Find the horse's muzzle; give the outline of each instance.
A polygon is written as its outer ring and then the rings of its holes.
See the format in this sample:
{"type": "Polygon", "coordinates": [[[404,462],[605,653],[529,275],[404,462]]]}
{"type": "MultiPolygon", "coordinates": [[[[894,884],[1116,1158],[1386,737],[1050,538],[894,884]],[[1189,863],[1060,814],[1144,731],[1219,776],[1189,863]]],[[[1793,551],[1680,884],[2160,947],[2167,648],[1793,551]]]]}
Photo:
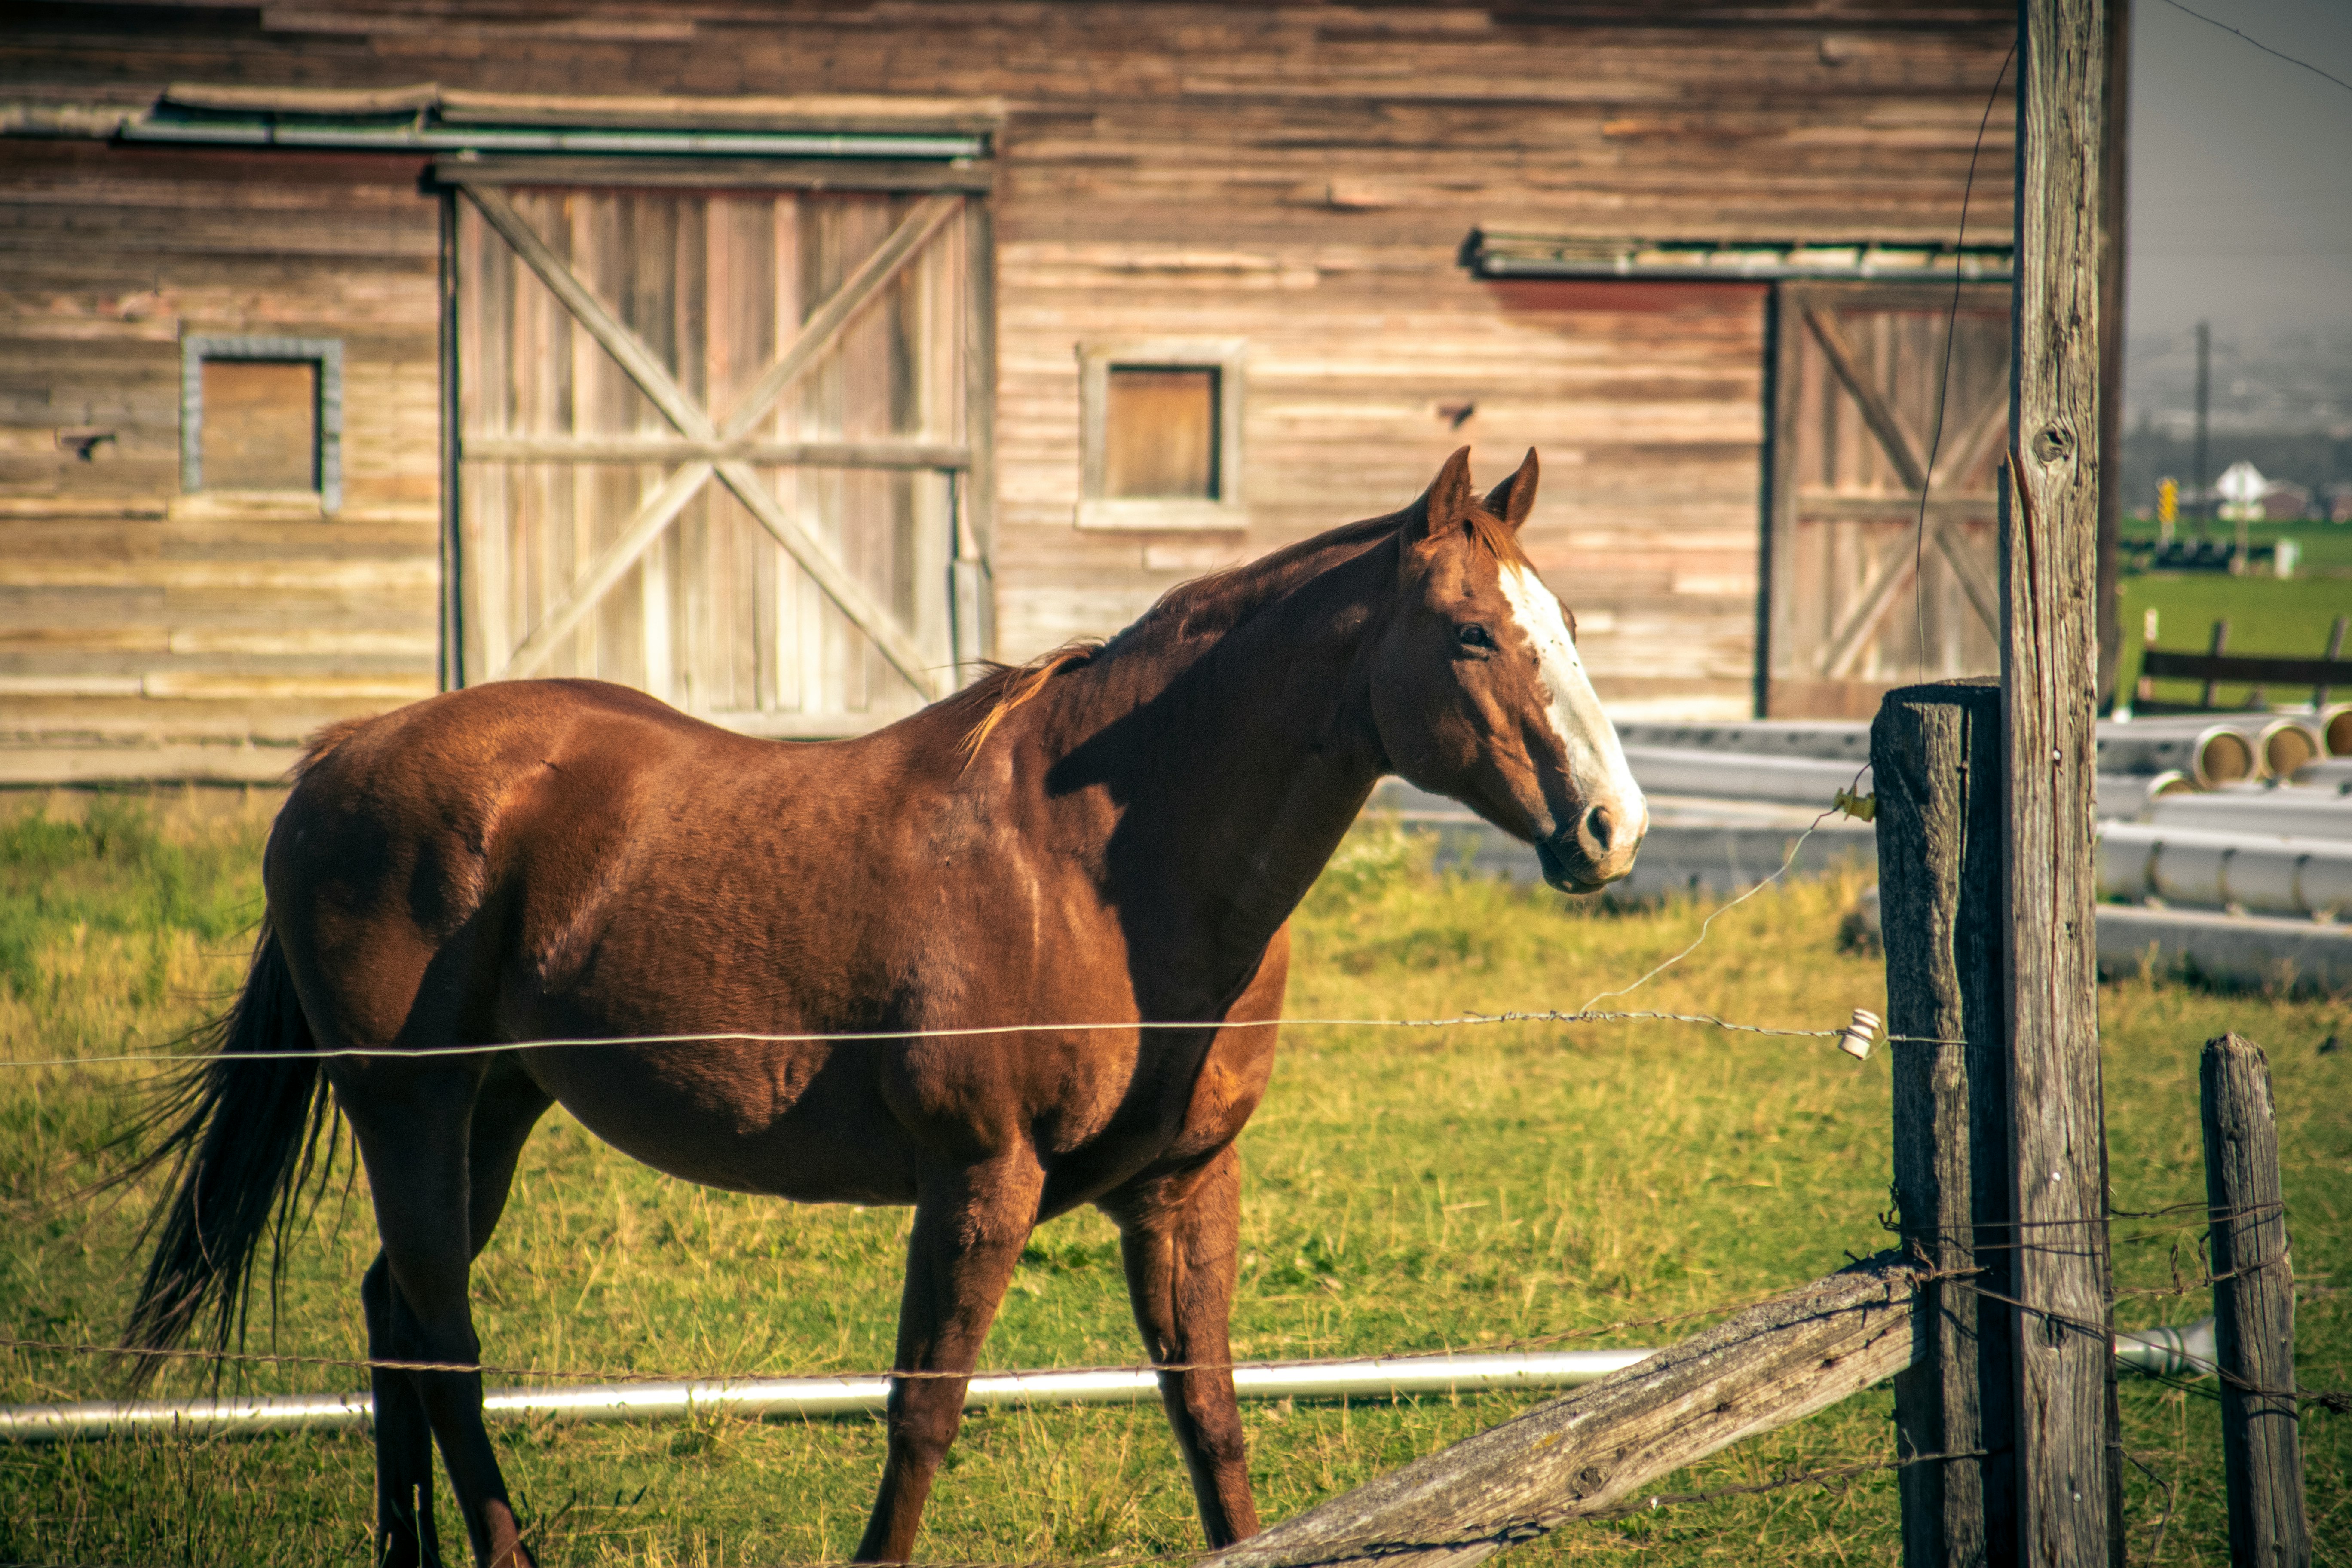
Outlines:
{"type": "Polygon", "coordinates": [[[1546,882],[1562,892],[1591,893],[1630,874],[1648,825],[1646,803],[1637,799],[1630,807],[1617,803],[1600,803],[1588,807],[1577,818],[1573,831],[1537,841],[1536,847],[1546,882]]]}

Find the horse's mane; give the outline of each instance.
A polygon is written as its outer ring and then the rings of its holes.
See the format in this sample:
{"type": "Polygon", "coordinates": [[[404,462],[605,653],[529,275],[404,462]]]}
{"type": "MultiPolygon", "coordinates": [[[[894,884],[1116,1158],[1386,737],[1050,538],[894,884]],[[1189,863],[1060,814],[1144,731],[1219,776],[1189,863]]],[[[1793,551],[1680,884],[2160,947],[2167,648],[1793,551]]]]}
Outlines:
{"type": "MultiPolygon", "coordinates": [[[[1075,639],[1019,665],[992,664],[980,679],[948,700],[978,712],[960,745],[967,765],[978,754],[990,734],[1007,715],[1039,694],[1055,677],[1095,663],[1133,646],[1220,637],[1304,579],[1337,563],[1334,557],[1360,555],[1392,536],[1413,512],[1408,510],[1337,527],[1243,563],[1170,587],[1135,623],[1108,639],[1075,639]]],[[[1503,563],[1533,567],[1514,529],[1481,505],[1465,512],[1463,523],[1472,542],[1503,563]]]]}

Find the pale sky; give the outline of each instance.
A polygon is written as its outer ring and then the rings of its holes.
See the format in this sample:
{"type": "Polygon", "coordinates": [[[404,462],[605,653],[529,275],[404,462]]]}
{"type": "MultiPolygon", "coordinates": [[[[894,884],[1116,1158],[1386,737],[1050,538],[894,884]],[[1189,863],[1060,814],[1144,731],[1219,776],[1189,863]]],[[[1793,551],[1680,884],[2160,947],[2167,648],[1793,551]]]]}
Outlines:
{"type": "MultiPolygon", "coordinates": [[[[2132,0],[2126,334],[2133,344],[2172,338],[2210,318],[2216,337],[2252,342],[2307,331],[2339,338],[2352,323],[2352,93],[2184,13],[2168,0],[2132,0]]],[[[2352,0],[2185,0],[2194,9],[2343,79],[2352,82],[2352,0]]]]}

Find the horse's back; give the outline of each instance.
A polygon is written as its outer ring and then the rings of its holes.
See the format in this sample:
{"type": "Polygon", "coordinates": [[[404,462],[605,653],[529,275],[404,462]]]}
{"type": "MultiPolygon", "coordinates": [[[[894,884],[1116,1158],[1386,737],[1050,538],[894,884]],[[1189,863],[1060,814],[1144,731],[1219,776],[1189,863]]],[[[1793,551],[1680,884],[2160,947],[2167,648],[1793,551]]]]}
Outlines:
{"type": "MultiPolygon", "coordinates": [[[[647,1163],[700,1182],[812,1198],[902,1202],[913,1141],[1007,1145],[1033,1136],[1067,1154],[1128,1127],[1066,1173],[1082,1193],[1166,1154],[1194,1096],[1189,1047],[1083,1033],[1047,1041],[944,1039],[901,1050],[863,1043],[751,1044],[727,1034],[891,1034],[1020,1021],[1111,1021],[1138,1016],[1131,955],[1084,867],[1057,851],[1030,819],[1046,807],[979,767],[959,775],[950,713],[843,744],[784,745],[719,731],[627,689],[583,682],[493,686],[431,700],[331,737],[298,784],[272,839],[268,890],[315,1026],[332,1044],[397,1048],[505,1040],[709,1034],[695,1044],[530,1050],[517,1065],[596,1132],[647,1163]]],[[[1209,1143],[1230,1134],[1238,1107],[1200,1106],[1209,1143]]],[[[1225,1075],[1253,1102],[1264,1073],[1256,1061],[1225,1075]]],[[[1244,1012],[1279,1009],[1279,964],[1267,995],[1244,1012]]]]}

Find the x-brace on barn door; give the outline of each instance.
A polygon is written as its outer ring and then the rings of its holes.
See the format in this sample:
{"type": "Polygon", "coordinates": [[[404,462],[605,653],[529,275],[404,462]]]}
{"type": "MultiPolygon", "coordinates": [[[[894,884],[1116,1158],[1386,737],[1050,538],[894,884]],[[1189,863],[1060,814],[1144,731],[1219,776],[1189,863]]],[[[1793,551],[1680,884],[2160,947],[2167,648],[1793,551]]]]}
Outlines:
{"type": "Polygon", "coordinates": [[[458,173],[454,242],[459,588],[464,681],[568,673],[623,681],[730,727],[773,735],[850,734],[889,721],[952,688],[958,669],[986,651],[970,581],[985,568],[975,468],[984,471],[987,334],[972,318],[984,307],[984,218],[975,195],[499,184],[458,173]]]}
{"type": "Polygon", "coordinates": [[[1999,286],[1964,286],[1956,300],[1951,284],[1787,284],[1777,289],[1769,531],[1769,712],[1775,717],[1869,717],[1885,689],[1910,681],[1993,671],[1999,668],[1995,475],[2007,441],[2009,345],[2008,289],[1999,286]]]}

